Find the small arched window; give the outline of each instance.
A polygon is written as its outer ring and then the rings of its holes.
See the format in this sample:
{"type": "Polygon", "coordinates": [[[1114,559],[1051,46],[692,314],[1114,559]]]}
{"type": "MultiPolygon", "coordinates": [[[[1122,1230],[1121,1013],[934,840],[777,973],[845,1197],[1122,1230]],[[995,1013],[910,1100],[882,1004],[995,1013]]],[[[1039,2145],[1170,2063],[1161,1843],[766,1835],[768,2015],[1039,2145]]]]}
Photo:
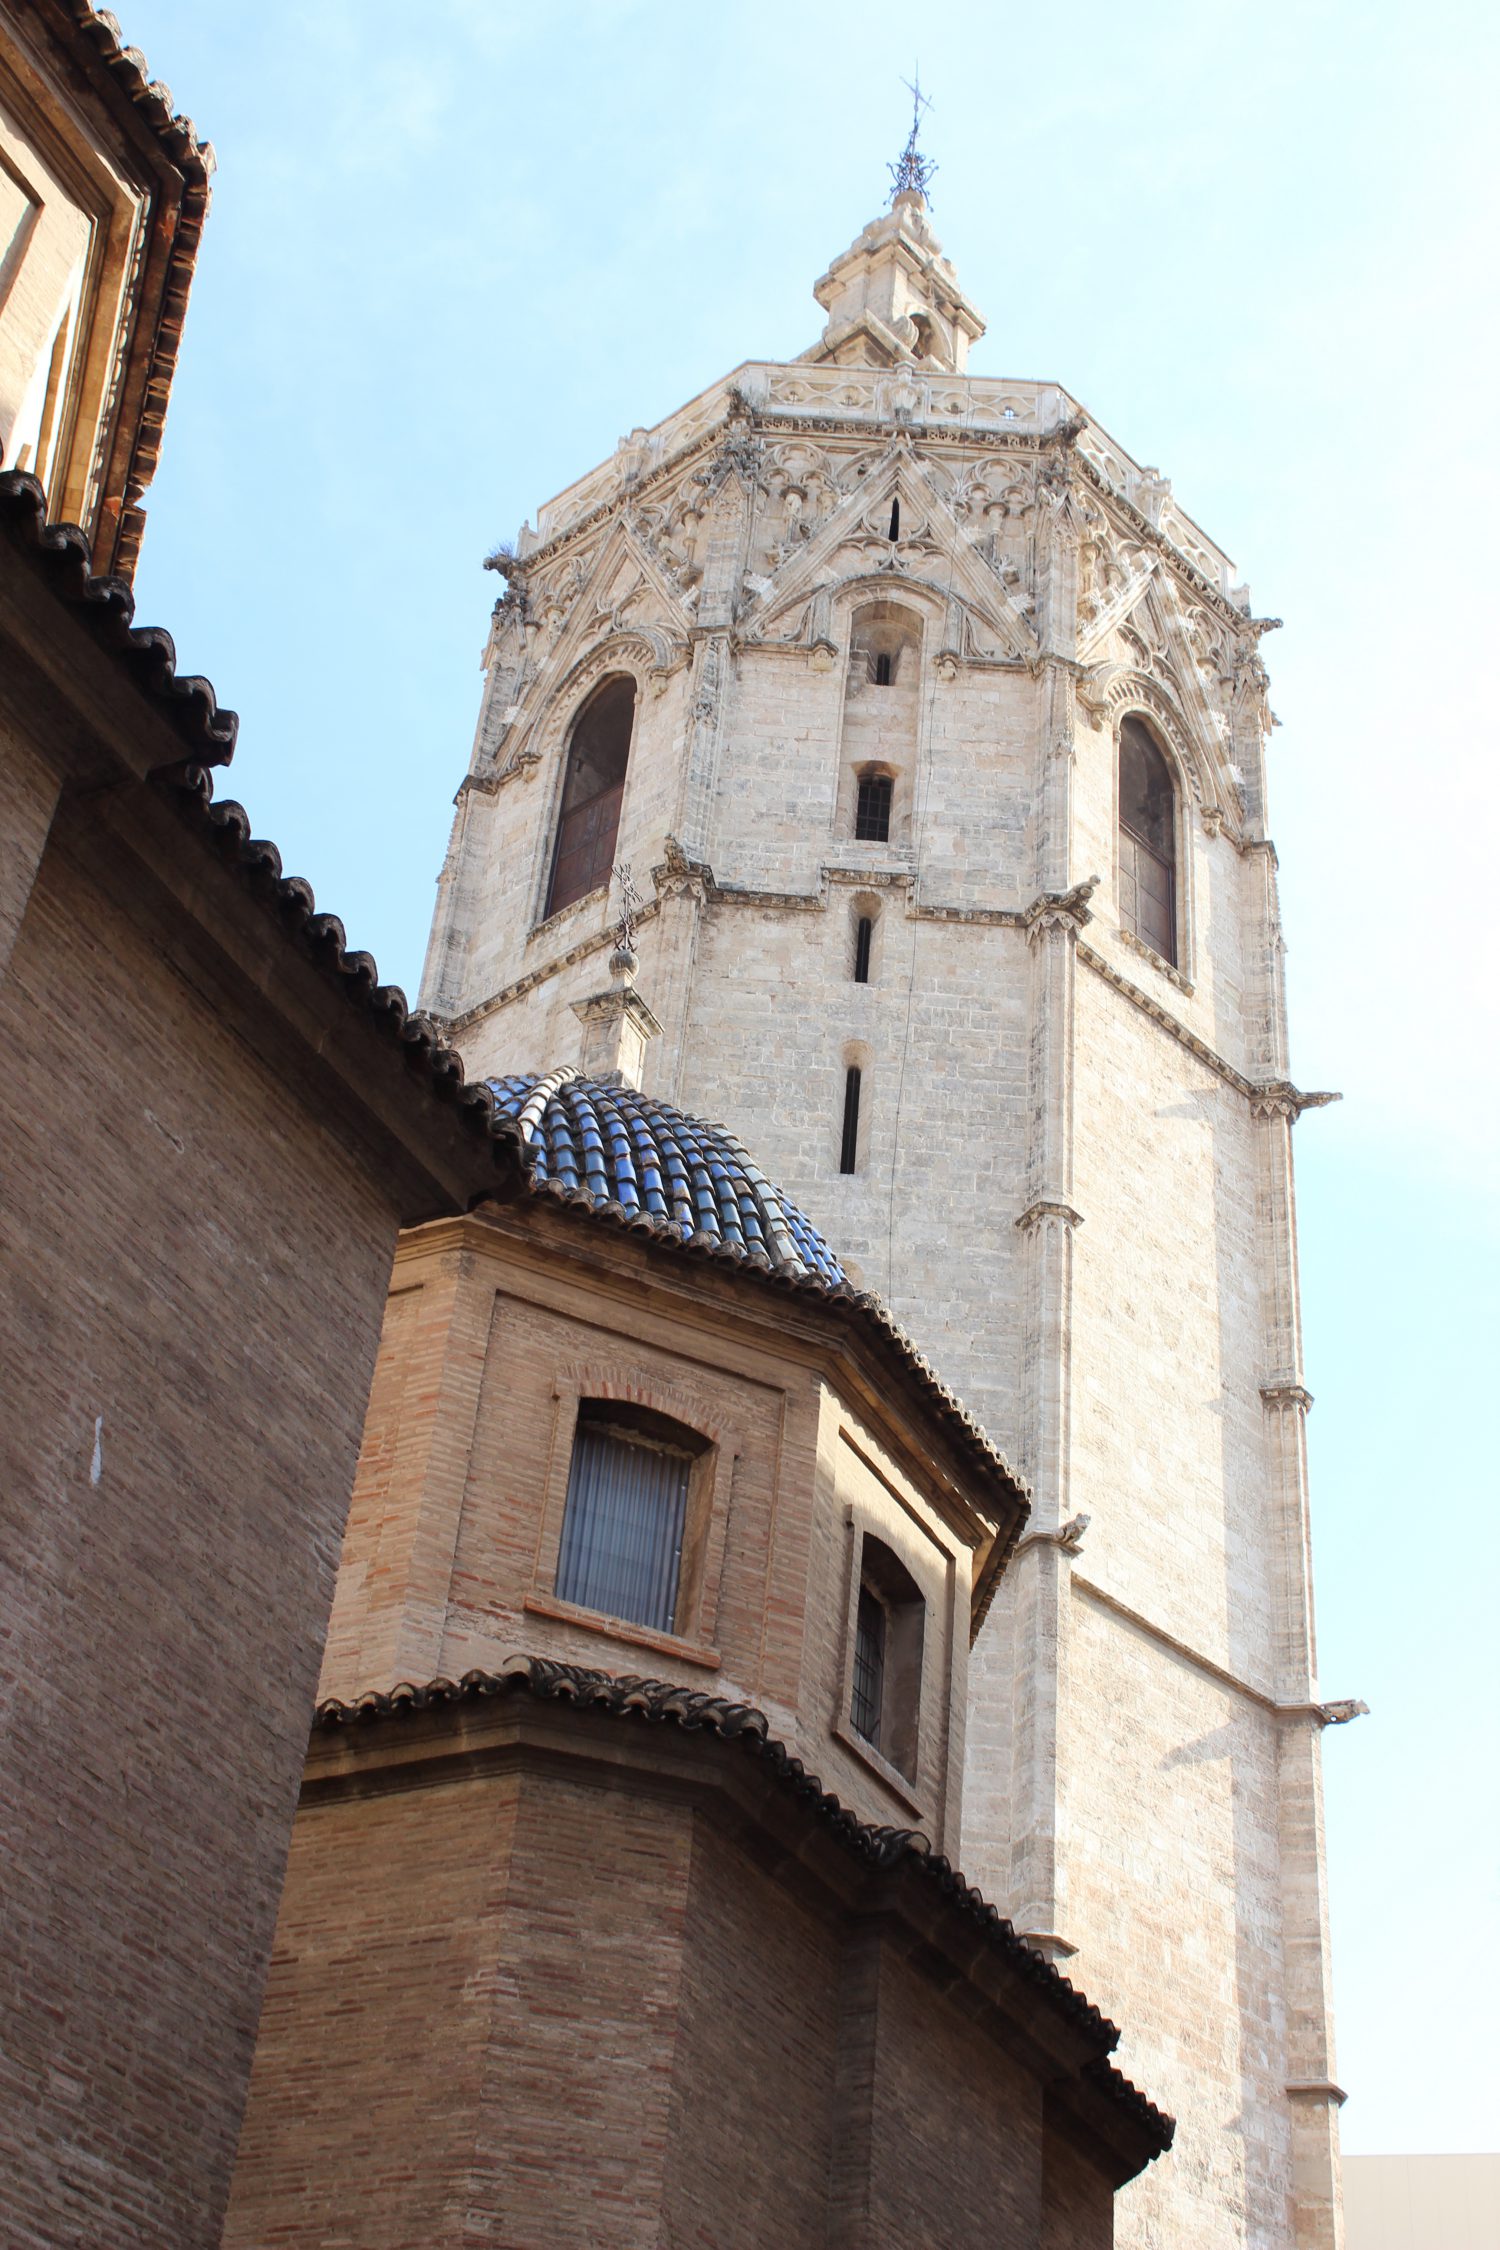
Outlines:
{"type": "Polygon", "coordinates": [[[546,909],[547,914],[555,913],[608,882],[613,863],[633,727],[635,683],[628,675],[606,678],[587,701],[574,724],[570,739],[546,909]]]}
{"type": "Polygon", "coordinates": [[[694,1462],[708,1450],[707,1440],[655,1411],[617,1400],[584,1400],[580,1405],[571,1463],[555,1586],[558,1599],[660,1632],[676,1631],[694,1462]]]}
{"type": "Polygon", "coordinates": [[[1119,743],[1119,903],[1122,926],[1171,965],[1177,964],[1176,839],[1176,794],[1168,761],[1144,721],[1129,715],[1121,724],[1119,743]]]}
{"type": "Polygon", "coordinates": [[[870,982],[871,957],[874,929],[873,915],[864,914],[857,917],[855,925],[854,942],[853,981],[865,984],[870,982]]]}
{"type": "Polygon", "coordinates": [[[858,1735],[909,1777],[917,1765],[921,1673],[926,1609],[921,1589],[887,1543],[868,1533],[862,1536],[851,1677],[850,1722],[858,1735]]]}
{"type": "Polygon", "coordinates": [[[873,771],[859,775],[856,800],[855,835],[857,840],[889,841],[893,793],[893,779],[888,773],[873,771]]]}

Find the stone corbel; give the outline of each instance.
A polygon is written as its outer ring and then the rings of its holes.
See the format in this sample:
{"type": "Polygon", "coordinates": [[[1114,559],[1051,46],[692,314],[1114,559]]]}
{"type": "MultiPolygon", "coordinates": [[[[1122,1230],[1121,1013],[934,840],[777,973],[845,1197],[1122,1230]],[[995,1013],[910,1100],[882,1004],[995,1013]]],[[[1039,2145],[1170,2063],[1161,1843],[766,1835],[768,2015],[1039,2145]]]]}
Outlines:
{"type": "Polygon", "coordinates": [[[1312,1396],[1300,1382],[1286,1381],[1261,1385],[1259,1394],[1267,1407],[1278,1411],[1290,1409],[1305,1413],[1310,1410],[1314,1402],[1312,1396]]]}
{"type": "Polygon", "coordinates": [[[1092,1519],[1087,1513],[1078,1513],[1054,1530],[1040,1530],[1026,1534],[1017,1544],[1014,1554],[1017,1559],[1030,1548],[1039,1545],[1050,1545],[1071,1556],[1081,1554],[1083,1537],[1092,1519]]]}
{"type": "Polygon", "coordinates": [[[1023,920],[1030,939],[1034,942],[1046,931],[1056,928],[1068,930],[1077,935],[1092,918],[1088,903],[1101,880],[1095,875],[1062,892],[1043,892],[1025,909],[1023,920]]]}
{"type": "Polygon", "coordinates": [[[1264,1118],[1283,1117],[1294,1122],[1304,1111],[1323,1107],[1342,1100],[1341,1093],[1326,1091],[1303,1092],[1288,1080],[1277,1080],[1263,1083],[1254,1087],[1251,1096],[1251,1115],[1264,1118]]]}
{"type": "Polygon", "coordinates": [[[1071,1230],[1084,1224],[1082,1215],[1065,1201],[1039,1198],[1031,1202],[1014,1221],[1014,1225],[1023,1232],[1031,1232],[1050,1219],[1059,1221],[1071,1230]]]}
{"type": "Polygon", "coordinates": [[[695,891],[701,896],[716,886],[713,871],[708,863],[692,859],[675,836],[668,834],[664,842],[664,860],[652,868],[652,878],[658,898],[695,891]]]}

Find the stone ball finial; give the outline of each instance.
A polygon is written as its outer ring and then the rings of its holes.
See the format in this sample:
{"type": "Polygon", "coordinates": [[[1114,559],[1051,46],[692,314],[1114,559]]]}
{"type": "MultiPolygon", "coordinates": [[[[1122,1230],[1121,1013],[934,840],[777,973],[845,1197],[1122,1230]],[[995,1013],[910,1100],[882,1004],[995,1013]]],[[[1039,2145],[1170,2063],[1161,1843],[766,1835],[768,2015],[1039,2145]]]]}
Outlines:
{"type": "Polygon", "coordinates": [[[627,943],[621,941],[616,944],[609,957],[608,969],[611,980],[616,986],[627,988],[634,985],[639,965],[637,955],[627,943]]]}

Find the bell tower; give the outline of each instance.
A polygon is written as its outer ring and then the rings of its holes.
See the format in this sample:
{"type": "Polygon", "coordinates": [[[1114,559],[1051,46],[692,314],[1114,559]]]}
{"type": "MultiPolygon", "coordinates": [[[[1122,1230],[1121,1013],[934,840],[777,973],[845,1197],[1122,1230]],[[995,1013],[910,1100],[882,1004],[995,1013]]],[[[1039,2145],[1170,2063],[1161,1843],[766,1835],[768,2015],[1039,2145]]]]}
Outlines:
{"type": "Polygon", "coordinates": [[[478,1073],[576,1065],[615,932],[613,866],[628,865],[646,896],[633,921],[640,990],[660,1027],[641,1063],[646,1090],[725,1124],[755,1149],[1031,1480],[1035,1511],[977,1645],[970,1690],[964,1872],[1130,2031],[1122,2059],[1179,2118],[1175,2151],[1120,2199],[1120,2240],[1198,2250],[1341,2243],[1319,1764],[1321,1729],[1353,1708],[1321,1700],[1315,1674],[1292,1156],[1298,1115],[1333,1097],[1299,1091],[1288,1070],[1275,852],[1267,829],[1265,633],[1231,562],[1171,492],[1060,386],[968,373],[983,324],[937,242],[912,141],[890,206],[817,283],[823,336],[794,363],[747,363],[547,503],[500,569],[478,732],[440,885],[423,998],[478,1073]],[[599,787],[589,716],[609,681],[629,739],[599,787]]]}

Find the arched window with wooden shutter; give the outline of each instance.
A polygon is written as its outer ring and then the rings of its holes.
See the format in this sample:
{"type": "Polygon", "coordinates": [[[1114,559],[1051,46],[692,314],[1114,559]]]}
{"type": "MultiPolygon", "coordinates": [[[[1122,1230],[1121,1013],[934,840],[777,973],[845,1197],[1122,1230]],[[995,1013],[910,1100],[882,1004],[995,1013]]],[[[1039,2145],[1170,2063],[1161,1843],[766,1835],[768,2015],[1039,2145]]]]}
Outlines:
{"type": "Polygon", "coordinates": [[[1122,927],[1171,965],[1178,965],[1177,795],[1168,761],[1145,720],[1131,714],[1121,722],[1118,758],[1119,854],[1119,908],[1122,927]]]}
{"type": "Polygon", "coordinates": [[[601,683],[584,705],[574,723],[569,742],[546,908],[550,916],[608,883],[613,864],[633,728],[636,683],[627,675],[613,675],[601,683]]]}

